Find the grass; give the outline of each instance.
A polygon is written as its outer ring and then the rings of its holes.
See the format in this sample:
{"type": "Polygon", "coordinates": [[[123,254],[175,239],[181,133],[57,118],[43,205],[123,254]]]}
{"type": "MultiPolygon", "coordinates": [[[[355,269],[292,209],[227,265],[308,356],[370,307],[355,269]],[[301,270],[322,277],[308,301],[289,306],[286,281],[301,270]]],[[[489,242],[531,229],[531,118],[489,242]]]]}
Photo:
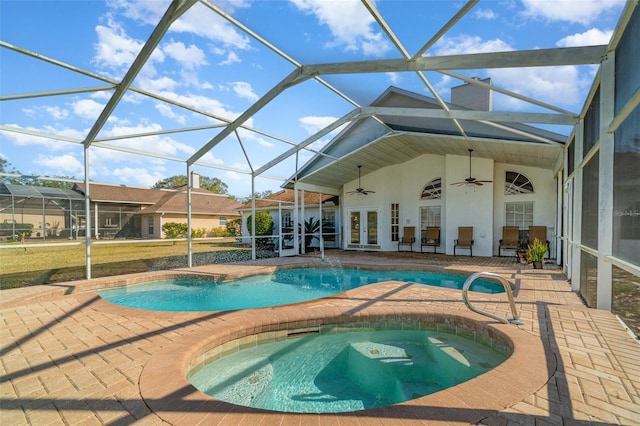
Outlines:
{"type": "MultiPolygon", "coordinates": [[[[27,244],[13,248],[4,248],[0,250],[0,289],[23,287],[33,285],[82,279],[86,278],[85,259],[85,245],[31,247],[27,244]]],[[[187,241],[174,242],[155,241],[149,242],[95,245],[91,245],[91,269],[93,278],[156,270],[169,269],[187,266],[187,241]]],[[[194,241],[192,245],[193,265],[244,260],[250,259],[250,251],[236,248],[234,238],[220,240],[194,241]]],[[[261,253],[261,257],[266,257],[268,253],[261,253]]]]}

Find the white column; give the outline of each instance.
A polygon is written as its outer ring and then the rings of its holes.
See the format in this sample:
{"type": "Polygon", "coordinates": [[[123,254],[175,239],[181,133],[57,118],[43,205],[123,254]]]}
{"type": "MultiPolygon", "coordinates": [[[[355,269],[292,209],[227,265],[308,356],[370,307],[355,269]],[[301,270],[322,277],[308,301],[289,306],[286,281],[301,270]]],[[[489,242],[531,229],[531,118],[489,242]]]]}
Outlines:
{"type": "Polygon", "coordinates": [[[84,146],[84,170],[85,192],[85,255],[86,275],[86,279],[91,279],[91,226],[90,203],[90,191],[89,168],[89,146],[84,146]]]}
{"type": "Polygon", "coordinates": [[[191,268],[192,266],[192,231],[191,233],[192,225],[192,192],[191,190],[193,186],[193,177],[191,173],[190,166],[191,165],[187,164],[186,177],[187,175],[187,243],[188,255],[187,253],[188,267],[191,268]]]}
{"type": "Polygon", "coordinates": [[[612,264],[605,261],[605,257],[612,255],[613,225],[613,187],[614,175],[613,171],[614,157],[614,134],[607,132],[609,125],[614,118],[615,112],[614,98],[615,94],[615,52],[609,52],[601,67],[600,104],[599,155],[599,201],[598,224],[598,255],[597,278],[597,309],[611,310],[612,294],[612,264]]]}

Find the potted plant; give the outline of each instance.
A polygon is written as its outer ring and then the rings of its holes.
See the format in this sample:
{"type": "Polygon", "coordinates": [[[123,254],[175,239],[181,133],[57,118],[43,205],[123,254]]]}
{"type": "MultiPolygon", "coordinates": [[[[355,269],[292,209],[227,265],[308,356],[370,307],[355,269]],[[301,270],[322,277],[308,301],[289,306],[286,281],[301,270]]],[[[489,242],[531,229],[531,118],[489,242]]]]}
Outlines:
{"type": "Polygon", "coordinates": [[[537,238],[535,238],[532,244],[528,245],[527,257],[528,261],[533,263],[534,269],[542,269],[543,262],[545,254],[548,250],[548,244],[542,242],[537,238]]]}

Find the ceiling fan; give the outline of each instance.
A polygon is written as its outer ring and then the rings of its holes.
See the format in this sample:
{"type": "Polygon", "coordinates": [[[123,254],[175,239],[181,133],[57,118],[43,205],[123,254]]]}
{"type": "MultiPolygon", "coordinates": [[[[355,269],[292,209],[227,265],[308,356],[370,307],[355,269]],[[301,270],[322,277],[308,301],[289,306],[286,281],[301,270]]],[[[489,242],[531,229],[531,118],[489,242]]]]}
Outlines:
{"type": "Polygon", "coordinates": [[[367,190],[363,189],[361,186],[361,165],[358,165],[358,188],[355,189],[357,190],[347,192],[347,194],[360,194],[365,195],[375,193],[375,191],[367,190]]]}
{"type": "Polygon", "coordinates": [[[464,185],[474,185],[481,186],[485,183],[490,183],[493,181],[489,180],[479,180],[474,177],[472,177],[471,172],[471,155],[473,151],[473,149],[468,149],[469,153],[469,177],[463,181],[450,184],[459,186],[464,185]]]}

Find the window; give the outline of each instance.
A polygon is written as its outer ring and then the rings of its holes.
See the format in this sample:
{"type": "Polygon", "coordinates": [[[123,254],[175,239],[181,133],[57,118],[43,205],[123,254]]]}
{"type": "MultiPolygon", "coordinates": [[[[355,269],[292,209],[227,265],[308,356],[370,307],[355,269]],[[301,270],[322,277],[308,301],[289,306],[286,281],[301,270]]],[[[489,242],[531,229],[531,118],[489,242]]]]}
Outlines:
{"type": "Polygon", "coordinates": [[[421,199],[425,200],[430,199],[441,199],[441,177],[434,179],[425,185],[421,195],[421,199]]]}
{"type": "Polygon", "coordinates": [[[221,217],[220,216],[219,221],[220,226],[226,226],[227,221],[227,217],[221,217]]]}
{"type": "Polygon", "coordinates": [[[505,226],[517,226],[521,229],[528,229],[529,226],[533,225],[533,202],[510,202],[505,204],[505,211],[506,215],[505,220],[505,226]]]}
{"type": "Polygon", "coordinates": [[[148,234],[150,235],[154,235],[154,219],[153,217],[149,217],[147,218],[148,230],[148,234]]]}
{"type": "Polygon", "coordinates": [[[507,171],[505,175],[505,195],[523,194],[527,194],[534,193],[533,185],[527,177],[517,172],[507,171]]]}
{"type": "Polygon", "coordinates": [[[421,206],[420,209],[420,220],[421,238],[426,238],[426,227],[441,227],[441,206],[421,206]]]}
{"type": "Polygon", "coordinates": [[[399,241],[399,203],[391,203],[391,231],[392,241],[399,241]]]}

